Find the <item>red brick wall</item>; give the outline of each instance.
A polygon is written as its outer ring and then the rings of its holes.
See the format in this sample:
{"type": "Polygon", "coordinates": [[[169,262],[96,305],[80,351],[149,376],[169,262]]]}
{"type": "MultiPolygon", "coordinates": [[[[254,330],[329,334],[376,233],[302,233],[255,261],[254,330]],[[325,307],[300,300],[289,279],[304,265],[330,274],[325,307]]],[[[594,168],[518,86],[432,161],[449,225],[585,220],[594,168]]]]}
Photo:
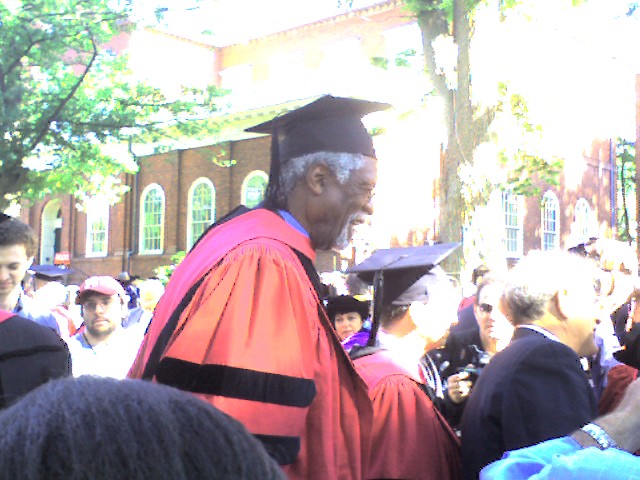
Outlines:
{"type": "Polygon", "coordinates": [[[561,248],[571,247],[569,236],[571,224],[573,223],[576,203],[581,197],[587,200],[600,227],[599,236],[611,236],[611,213],[612,209],[611,196],[611,161],[615,162],[615,156],[610,159],[610,144],[608,140],[594,142],[590,152],[586,152],[583,159],[586,164],[582,180],[576,189],[567,188],[563,174],[559,179],[559,186],[540,184],[541,196],[527,198],[525,202],[526,215],[524,225],[524,251],[541,248],[541,204],[542,196],[548,189],[556,194],[559,202],[560,234],[560,244],[561,248]]]}

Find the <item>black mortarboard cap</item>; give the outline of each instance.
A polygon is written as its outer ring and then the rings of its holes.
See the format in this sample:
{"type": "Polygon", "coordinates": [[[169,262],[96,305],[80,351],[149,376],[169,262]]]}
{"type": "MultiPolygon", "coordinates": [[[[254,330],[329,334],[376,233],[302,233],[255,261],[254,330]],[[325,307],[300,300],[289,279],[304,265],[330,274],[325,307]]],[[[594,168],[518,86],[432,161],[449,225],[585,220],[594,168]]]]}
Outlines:
{"type": "Polygon", "coordinates": [[[429,272],[437,268],[440,274],[445,274],[438,265],[460,246],[460,242],[412,247],[394,248],[377,250],[367,259],[361,263],[348,269],[346,273],[356,273],[364,281],[374,286],[374,309],[371,334],[369,344],[373,345],[377,332],[380,310],[383,305],[397,304],[401,305],[408,304],[416,300],[426,299],[428,279],[422,278],[429,272]]]}
{"type": "Polygon", "coordinates": [[[328,298],[326,308],[329,318],[333,323],[333,317],[339,313],[344,313],[357,312],[361,317],[364,320],[369,317],[370,301],[363,301],[359,300],[353,296],[347,295],[340,295],[338,296],[333,296],[328,298]]]}
{"type": "Polygon", "coordinates": [[[350,98],[337,97],[325,95],[307,105],[278,116],[266,122],[246,129],[247,132],[272,134],[270,175],[266,194],[267,202],[278,208],[285,207],[281,204],[279,181],[281,167],[293,158],[312,153],[324,151],[360,154],[376,158],[371,136],[362,123],[362,117],[370,113],[390,108],[389,104],[350,98]]]}
{"type": "Polygon", "coordinates": [[[41,276],[46,278],[53,279],[60,278],[75,272],[75,270],[67,268],[62,266],[47,264],[37,265],[32,266],[29,270],[37,276],[41,276]]]}

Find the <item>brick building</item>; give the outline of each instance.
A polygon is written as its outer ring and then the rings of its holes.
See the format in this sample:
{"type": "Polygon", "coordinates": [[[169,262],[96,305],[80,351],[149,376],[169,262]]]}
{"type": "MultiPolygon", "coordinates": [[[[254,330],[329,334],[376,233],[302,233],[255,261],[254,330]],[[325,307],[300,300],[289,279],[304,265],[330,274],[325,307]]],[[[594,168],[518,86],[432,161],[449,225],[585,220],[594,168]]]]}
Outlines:
{"type": "MultiPolygon", "coordinates": [[[[305,103],[323,93],[385,101],[394,104],[393,120],[382,118],[386,132],[375,139],[380,162],[380,178],[369,232],[357,239],[355,249],[341,254],[320,254],[317,267],[322,271],[341,269],[346,262],[359,261],[373,249],[437,239],[437,193],[442,136],[423,134],[433,130],[432,119],[422,120],[419,115],[400,123],[397,119],[424,96],[420,61],[413,68],[383,70],[372,65],[371,57],[391,57],[410,48],[420,51],[421,37],[416,23],[402,8],[402,1],[393,0],[236,45],[214,47],[150,30],[141,31],[138,37],[118,38],[116,49],[151,48],[146,56],[132,51],[129,55],[143,65],[141,76],[150,80],[161,78],[168,90],[190,78],[184,56],[194,57],[196,83],[211,83],[233,90],[220,117],[221,132],[214,140],[157,155],[138,154],[139,173],[121,179],[130,189],[121,202],[111,206],[97,198],[80,212],[71,196],[50,197],[21,211],[21,217],[39,231],[41,242],[37,262],[45,264],[66,256],[77,273],[69,279],[74,283],[91,274],[115,274],[124,270],[143,277],[151,276],[156,266],[169,264],[174,253],[187,250],[207,225],[240,203],[255,205],[265,190],[269,160],[269,139],[242,133],[244,127],[264,121],[281,111],[305,103]],[[409,212],[412,217],[399,224],[400,212],[409,212]]],[[[562,175],[560,187],[541,185],[543,194],[538,198],[521,198],[497,191],[493,219],[498,228],[490,229],[495,237],[482,239],[483,248],[515,260],[532,248],[565,248],[593,235],[607,235],[615,221],[615,184],[613,147],[608,139],[598,141],[562,175]]],[[[138,146],[134,151],[144,152],[144,146],[138,146]]]]}

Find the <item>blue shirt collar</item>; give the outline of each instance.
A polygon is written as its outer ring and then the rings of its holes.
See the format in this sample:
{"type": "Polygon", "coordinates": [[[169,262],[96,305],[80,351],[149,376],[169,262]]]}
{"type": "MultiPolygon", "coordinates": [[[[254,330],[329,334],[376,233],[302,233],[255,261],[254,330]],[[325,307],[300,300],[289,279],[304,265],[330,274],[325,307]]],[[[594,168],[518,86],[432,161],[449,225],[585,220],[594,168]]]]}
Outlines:
{"type": "Polygon", "coordinates": [[[278,212],[285,222],[308,238],[309,238],[309,234],[305,229],[289,212],[285,210],[279,209],[278,212]]]}

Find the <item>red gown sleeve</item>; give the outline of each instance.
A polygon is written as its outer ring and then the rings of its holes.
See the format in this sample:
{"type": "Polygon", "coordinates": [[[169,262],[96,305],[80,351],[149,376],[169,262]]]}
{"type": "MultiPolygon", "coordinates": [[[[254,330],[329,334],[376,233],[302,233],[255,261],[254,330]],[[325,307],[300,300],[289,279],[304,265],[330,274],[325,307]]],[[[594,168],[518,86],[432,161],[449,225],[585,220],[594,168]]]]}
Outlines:
{"type": "Polygon", "coordinates": [[[638,376],[638,370],[625,364],[620,364],[611,368],[607,376],[607,385],[600,399],[598,407],[599,414],[603,415],[611,412],[618,406],[629,384],[633,382],[638,376]]]}
{"type": "MultiPolygon", "coordinates": [[[[317,318],[317,307],[298,270],[290,267],[295,260],[287,257],[292,254],[284,248],[277,251],[250,242],[232,251],[216,268],[209,273],[180,319],[177,329],[167,347],[165,358],[179,360],[173,365],[179,369],[180,382],[191,381],[190,389],[218,408],[240,421],[254,434],[296,437],[303,428],[307,408],[315,396],[313,352],[317,350],[317,343],[320,336],[319,325],[310,319],[317,318]]],[[[159,366],[158,379],[163,374],[159,366]]]]}
{"type": "Polygon", "coordinates": [[[370,393],[373,403],[374,414],[370,470],[367,478],[396,478],[440,480],[456,479],[461,478],[459,443],[454,434],[428,398],[416,383],[404,375],[391,375],[381,381],[370,393]]]}

